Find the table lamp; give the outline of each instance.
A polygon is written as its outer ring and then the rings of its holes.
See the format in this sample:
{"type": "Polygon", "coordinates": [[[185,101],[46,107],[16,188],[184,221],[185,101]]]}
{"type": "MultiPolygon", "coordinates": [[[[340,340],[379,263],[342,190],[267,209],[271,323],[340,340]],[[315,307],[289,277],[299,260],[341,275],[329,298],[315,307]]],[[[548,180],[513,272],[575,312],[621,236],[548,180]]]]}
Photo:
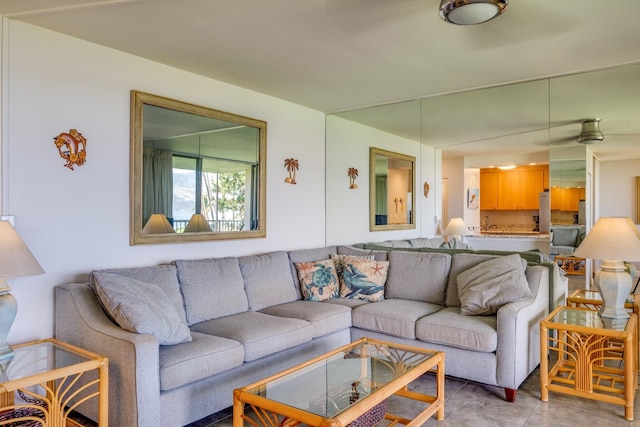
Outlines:
{"type": "Polygon", "coordinates": [[[17,303],[15,298],[9,293],[10,289],[7,285],[6,278],[12,278],[36,275],[44,273],[44,271],[20,237],[12,225],[7,221],[0,221],[0,360],[11,358],[13,356],[13,352],[7,343],[7,339],[8,335],[17,313],[17,303]]]}
{"type": "Polygon", "coordinates": [[[444,231],[444,235],[450,236],[454,239],[458,239],[459,240],[464,241],[464,236],[469,235],[469,230],[462,218],[452,218],[444,231]]]}
{"type": "Polygon", "coordinates": [[[152,214],[144,226],[142,230],[142,234],[160,234],[175,233],[175,231],[164,214],[152,214]]]}
{"type": "Polygon", "coordinates": [[[193,214],[187,225],[184,230],[185,233],[190,232],[210,232],[212,231],[210,226],[203,214],[193,214]]]}
{"type": "Polygon", "coordinates": [[[630,218],[618,217],[604,217],[599,219],[574,252],[576,257],[602,260],[601,269],[595,273],[595,284],[601,295],[603,303],[600,312],[602,317],[620,319],[630,317],[624,306],[625,302],[631,290],[632,278],[625,268],[624,261],[640,261],[640,233],[630,218]]]}

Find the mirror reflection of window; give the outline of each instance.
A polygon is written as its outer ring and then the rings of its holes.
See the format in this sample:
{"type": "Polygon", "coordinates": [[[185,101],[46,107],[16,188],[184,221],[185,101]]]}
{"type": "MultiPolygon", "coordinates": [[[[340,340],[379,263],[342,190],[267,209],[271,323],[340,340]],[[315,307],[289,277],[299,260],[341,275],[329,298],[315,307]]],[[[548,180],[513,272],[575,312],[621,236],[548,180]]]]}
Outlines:
{"type": "Polygon", "coordinates": [[[132,91],[132,218],[134,226],[132,230],[132,243],[163,243],[251,237],[264,237],[266,231],[265,210],[265,166],[263,161],[266,151],[266,126],[265,122],[139,92],[132,91]],[[175,232],[168,236],[150,235],[143,227],[154,213],[166,217],[175,232]]]}

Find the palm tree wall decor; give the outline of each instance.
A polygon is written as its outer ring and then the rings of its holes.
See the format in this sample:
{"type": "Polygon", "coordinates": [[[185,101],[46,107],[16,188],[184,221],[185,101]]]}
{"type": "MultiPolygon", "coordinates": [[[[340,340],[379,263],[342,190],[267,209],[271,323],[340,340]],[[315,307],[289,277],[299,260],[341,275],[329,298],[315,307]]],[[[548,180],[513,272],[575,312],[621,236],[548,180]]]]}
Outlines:
{"type": "Polygon", "coordinates": [[[284,165],[289,173],[289,177],[285,178],[285,183],[296,184],[296,172],[299,168],[299,164],[298,160],[293,158],[289,158],[284,160],[284,165]]]}
{"type": "Polygon", "coordinates": [[[349,189],[357,189],[358,187],[356,183],[355,185],[355,180],[358,175],[358,169],[351,167],[348,170],[348,175],[350,179],[350,184],[349,189]]]}

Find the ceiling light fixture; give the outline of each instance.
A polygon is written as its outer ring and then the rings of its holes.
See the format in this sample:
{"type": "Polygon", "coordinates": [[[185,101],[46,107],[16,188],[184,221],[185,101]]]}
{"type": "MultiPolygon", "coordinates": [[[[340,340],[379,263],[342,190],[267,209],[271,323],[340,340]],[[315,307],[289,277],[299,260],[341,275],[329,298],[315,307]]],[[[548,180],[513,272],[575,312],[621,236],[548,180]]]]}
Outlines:
{"type": "Polygon", "coordinates": [[[591,118],[582,120],[581,119],[582,129],[580,133],[577,138],[577,142],[581,144],[591,144],[598,143],[604,140],[604,136],[599,127],[599,123],[601,119],[597,118],[591,118]]]}
{"type": "Polygon", "coordinates": [[[508,164],[510,165],[498,166],[498,169],[504,170],[508,170],[515,169],[517,166],[514,164],[508,164]]]}
{"type": "Polygon", "coordinates": [[[440,17],[447,22],[459,25],[472,25],[486,22],[498,16],[507,8],[508,0],[441,0],[440,7],[440,17]]]}

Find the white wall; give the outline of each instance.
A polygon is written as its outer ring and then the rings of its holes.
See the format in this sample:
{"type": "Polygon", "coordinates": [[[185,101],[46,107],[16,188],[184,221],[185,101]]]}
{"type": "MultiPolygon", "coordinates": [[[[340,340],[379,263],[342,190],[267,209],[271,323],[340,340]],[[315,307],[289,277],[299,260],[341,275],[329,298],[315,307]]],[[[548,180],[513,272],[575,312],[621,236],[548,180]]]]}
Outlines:
{"type": "Polygon", "coordinates": [[[435,191],[430,192],[428,199],[423,196],[423,185],[425,181],[430,183],[432,190],[439,185],[435,183],[436,171],[435,164],[436,158],[435,149],[426,147],[417,142],[402,138],[334,116],[328,116],[326,128],[327,188],[326,214],[327,220],[326,228],[328,245],[378,241],[424,236],[433,238],[435,227],[434,221],[435,211],[435,191]],[[418,218],[416,229],[369,232],[369,147],[375,147],[416,157],[416,191],[415,198],[417,206],[416,218],[418,218]],[[349,189],[349,180],[346,172],[351,167],[358,169],[359,175],[356,181],[358,189],[349,189]]]}
{"type": "MultiPolygon", "coordinates": [[[[53,335],[53,287],[71,281],[84,281],[91,269],[151,265],[176,259],[242,255],[282,249],[309,248],[325,245],[325,169],[324,114],[288,102],[216,81],[23,23],[4,19],[2,103],[2,214],[16,216],[16,228],[46,271],[45,275],[9,280],[20,308],[9,338],[11,344],[53,335]],[[267,121],[267,238],[257,239],[168,245],[129,246],[129,96],[132,88],[267,121]],[[73,171],[66,168],[53,142],[54,136],[76,127],[87,139],[87,163],[73,171]],[[284,158],[298,158],[300,166],[296,185],[285,184],[284,158]]],[[[346,167],[339,172],[347,183],[346,167]]]]}
{"type": "Polygon", "coordinates": [[[640,160],[634,160],[612,161],[606,161],[600,162],[599,175],[600,198],[599,209],[599,215],[603,217],[612,216],[620,216],[629,217],[636,222],[636,192],[635,177],[640,175],[640,160]]]}

